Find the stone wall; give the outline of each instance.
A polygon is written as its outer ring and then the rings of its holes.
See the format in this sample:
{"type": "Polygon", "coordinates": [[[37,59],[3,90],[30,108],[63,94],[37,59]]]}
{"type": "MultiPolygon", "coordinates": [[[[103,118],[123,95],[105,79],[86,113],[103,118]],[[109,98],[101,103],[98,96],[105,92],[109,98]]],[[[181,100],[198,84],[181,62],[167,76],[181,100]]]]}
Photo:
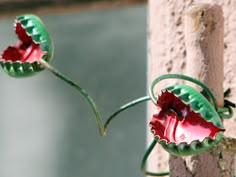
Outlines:
{"type": "MultiPolygon", "coordinates": [[[[191,1],[187,0],[149,0],[149,13],[148,42],[149,48],[148,52],[149,60],[149,83],[157,76],[168,73],[180,73],[184,74],[186,71],[186,55],[188,55],[186,51],[183,18],[186,7],[193,3],[216,3],[223,6],[225,24],[224,39],[224,88],[231,88],[232,91],[230,99],[231,101],[236,102],[236,58],[236,10],[235,12],[236,5],[236,1],[232,0],[206,0],[208,1],[194,0],[191,1]]],[[[158,147],[153,157],[150,161],[150,167],[154,169],[163,170],[167,169],[168,163],[168,154],[158,147]]],[[[235,123],[235,115],[232,119],[224,121],[226,129],[225,135],[236,138],[235,123]]],[[[169,83],[166,82],[164,83],[160,83],[158,87],[159,89],[169,83]]],[[[150,104],[149,118],[153,112],[153,109],[150,104]]],[[[153,138],[151,134],[148,134],[149,144],[153,138]]],[[[171,81],[172,85],[173,81],[171,81]]]]}

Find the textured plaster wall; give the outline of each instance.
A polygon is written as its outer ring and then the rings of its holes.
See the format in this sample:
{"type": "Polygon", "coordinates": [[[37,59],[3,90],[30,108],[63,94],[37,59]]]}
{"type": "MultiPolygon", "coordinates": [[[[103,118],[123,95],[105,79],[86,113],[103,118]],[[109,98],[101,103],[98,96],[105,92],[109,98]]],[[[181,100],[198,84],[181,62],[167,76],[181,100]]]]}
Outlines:
{"type": "MultiPolygon", "coordinates": [[[[225,89],[230,87],[232,91],[230,98],[231,101],[236,102],[236,26],[236,0],[207,0],[203,1],[199,0],[153,0],[149,0],[149,14],[148,19],[149,23],[148,36],[148,40],[149,74],[148,72],[149,83],[157,76],[168,73],[186,73],[186,55],[189,55],[186,51],[184,31],[184,24],[183,20],[185,9],[192,3],[215,3],[223,6],[225,24],[224,39],[224,87],[225,89]]],[[[158,168],[160,170],[167,169],[168,163],[168,154],[161,149],[159,146],[154,153],[155,155],[150,158],[149,168],[154,169],[158,168]]],[[[226,129],[225,135],[236,138],[235,124],[236,118],[236,114],[232,119],[224,121],[226,129]]],[[[162,82],[157,86],[157,90],[162,88],[171,83],[172,84],[176,82],[175,80],[167,80],[169,81],[162,82]]],[[[149,106],[149,119],[154,110],[151,104],[149,106]]],[[[149,143],[152,141],[153,137],[151,133],[148,134],[149,143]]]]}

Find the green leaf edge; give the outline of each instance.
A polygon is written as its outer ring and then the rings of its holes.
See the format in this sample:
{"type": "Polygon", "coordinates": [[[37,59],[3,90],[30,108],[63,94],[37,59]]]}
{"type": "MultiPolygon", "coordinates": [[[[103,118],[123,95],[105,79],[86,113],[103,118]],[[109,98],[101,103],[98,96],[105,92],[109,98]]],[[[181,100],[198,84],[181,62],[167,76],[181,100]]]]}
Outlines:
{"type": "Polygon", "coordinates": [[[187,85],[180,84],[176,84],[178,85],[171,86],[165,89],[166,90],[170,91],[168,92],[173,92],[173,94],[181,99],[185,104],[189,105],[192,110],[197,113],[200,113],[201,116],[205,121],[213,123],[215,126],[221,129],[224,129],[224,127],[221,119],[219,115],[211,103],[199,92],[193,88],[187,85]]]}
{"type": "Polygon", "coordinates": [[[201,143],[199,140],[195,140],[188,144],[185,142],[178,144],[178,145],[175,143],[174,142],[168,143],[164,140],[159,140],[161,139],[157,136],[154,137],[163,148],[168,152],[173,155],[178,156],[185,156],[196,155],[204,152],[212,148],[218,144],[222,138],[223,136],[223,131],[222,131],[218,133],[217,134],[214,140],[209,137],[204,138],[204,139],[201,143]]]}
{"type": "Polygon", "coordinates": [[[44,60],[48,62],[51,60],[54,49],[53,48],[53,43],[49,33],[46,27],[40,18],[35,15],[31,14],[26,14],[24,15],[18,16],[16,22],[20,22],[22,26],[26,31],[27,35],[32,37],[32,39],[35,43],[40,44],[40,47],[42,51],[47,52],[46,56],[47,55],[49,54],[49,57],[44,58],[44,60]]]}

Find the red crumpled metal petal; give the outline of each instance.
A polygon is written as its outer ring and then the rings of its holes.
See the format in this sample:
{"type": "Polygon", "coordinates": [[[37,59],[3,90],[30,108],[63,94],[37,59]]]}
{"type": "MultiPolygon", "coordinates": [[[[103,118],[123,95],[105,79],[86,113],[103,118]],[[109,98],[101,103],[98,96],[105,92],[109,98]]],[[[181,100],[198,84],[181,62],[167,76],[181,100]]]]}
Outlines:
{"type": "Polygon", "coordinates": [[[28,45],[26,44],[31,45],[29,44],[33,43],[32,37],[28,35],[27,34],[25,29],[23,27],[22,29],[21,23],[17,22],[15,25],[15,32],[20,40],[25,44],[28,45]]]}
{"type": "Polygon", "coordinates": [[[165,91],[157,100],[157,111],[154,115],[150,123],[151,130],[154,134],[154,136],[158,136],[160,141],[165,139],[166,143],[174,142],[178,144],[185,142],[189,144],[195,140],[203,141],[207,137],[214,139],[218,132],[223,130],[215,126],[210,122],[205,121],[200,114],[195,112],[191,110],[190,106],[182,102],[180,98],[176,97],[172,92],[165,91]]]}
{"type": "Polygon", "coordinates": [[[34,43],[31,36],[27,35],[26,30],[22,27],[20,23],[18,21],[15,26],[15,31],[20,41],[15,45],[14,46],[10,46],[4,51],[2,55],[2,59],[6,61],[16,62],[17,61],[22,62],[22,63],[27,61],[28,62],[32,63],[39,60],[44,56],[46,52],[43,52],[41,49],[39,44],[34,43]]]}

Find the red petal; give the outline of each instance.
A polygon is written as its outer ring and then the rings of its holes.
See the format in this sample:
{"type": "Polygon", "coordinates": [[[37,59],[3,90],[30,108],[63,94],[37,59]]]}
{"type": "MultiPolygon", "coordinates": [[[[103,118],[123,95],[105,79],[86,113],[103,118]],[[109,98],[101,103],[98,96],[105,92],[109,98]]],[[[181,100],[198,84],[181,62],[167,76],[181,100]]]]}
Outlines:
{"type": "Polygon", "coordinates": [[[15,28],[15,32],[20,40],[25,44],[30,44],[34,41],[32,41],[32,37],[27,35],[27,34],[24,28],[22,28],[21,23],[17,22],[15,28]]]}
{"type": "Polygon", "coordinates": [[[22,55],[16,47],[9,46],[3,53],[2,56],[2,58],[6,60],[10,60],[14,62],[14,61],[21,60],[19,59],[23,56],[22,55]]]}
{"type": "Polygon", "coordinates": [[[21,40],[14,46],[10,46],[3,52],[2,57],[3,60],[15,62],[16,61],[24,62],[28,62],[32,63],[41,59],[46,53],[41,50],[40,45],[33,42],[32,37],[27,35],[26,30],[23,28],[22,28],[21,24],[17,22],[15,27],[15,31],[18,36],[18,38],[21,40]]]}
{"type": "Polygon", "coordinates": [[[215,138],[216,134],[222,130],[211,123],[204,120],[199,113],[196,113],[190,109],[190,106],[183,103],[180,98],[176,97],[173,93],[170,93],[166,91],[158,98],[157,105],[159,112],[153,115],[153,117],[150,123],[151,129],[154,133],[154,135],[159,137],[162,140],[166,140],[167,143],[174,142],[178,144],[182,142],[186,142],[189,144],[195,140],[203,141],[207,137],[215,138]]]}

